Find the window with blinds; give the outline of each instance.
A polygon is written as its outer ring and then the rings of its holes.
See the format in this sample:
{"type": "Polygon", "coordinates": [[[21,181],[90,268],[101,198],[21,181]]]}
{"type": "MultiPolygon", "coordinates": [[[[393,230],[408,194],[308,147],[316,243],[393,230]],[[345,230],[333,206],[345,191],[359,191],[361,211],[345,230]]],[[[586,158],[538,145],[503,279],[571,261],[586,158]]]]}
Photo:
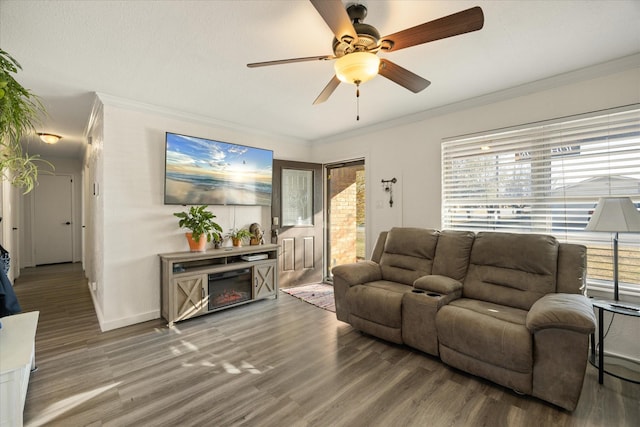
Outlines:
{"type": "MultiPolygon", "coordinates": [[[[640,208],[640,104],[633,106],[506,129],[484,134],[447,139],[442,145],[442,227],[447,229],[508,231],[552,234],[562,241],[585,244],[588,248],[588,285],[592,288],[611,289],[613,278],[613,250],[611,233],[585,232],[585,228],[600,196],[630,196],[636,206],[640,208]]],[[[620,292],[640,295],[640,234],[619,234],[619,272],[620,292]]]]}

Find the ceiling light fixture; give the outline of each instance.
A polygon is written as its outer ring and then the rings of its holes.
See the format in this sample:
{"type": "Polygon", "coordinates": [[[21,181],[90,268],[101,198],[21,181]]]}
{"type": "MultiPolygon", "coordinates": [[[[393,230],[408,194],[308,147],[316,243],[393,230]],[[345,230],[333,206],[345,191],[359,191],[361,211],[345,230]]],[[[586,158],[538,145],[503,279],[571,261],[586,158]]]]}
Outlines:
{"type": "Polygon", "coordinates": [[[356,120],[359,120],[359,88],[360,84],[369,81],[377,75],[380,67],[380,58],[374,53],[358,51],[344,55],[336,60],[334,64],[334,68],[338,79],[345,83],[356,84],[357,111],[356,120]]]}
{"type": "Polygon", "coordinates": [[[375,54],[368,52],[354,52],[345,55],[337,59],[334,64],[336,75],[342,82],[359,85],[372,79],[378,74],[380,63],[380,58],[375,54]]]}
{"type": "Polygon", "coordinates": [[[39,136],[42,141],[48,144],[55,144],[62,138],[61,136],[49,133],[38,133],[39,136]]]}

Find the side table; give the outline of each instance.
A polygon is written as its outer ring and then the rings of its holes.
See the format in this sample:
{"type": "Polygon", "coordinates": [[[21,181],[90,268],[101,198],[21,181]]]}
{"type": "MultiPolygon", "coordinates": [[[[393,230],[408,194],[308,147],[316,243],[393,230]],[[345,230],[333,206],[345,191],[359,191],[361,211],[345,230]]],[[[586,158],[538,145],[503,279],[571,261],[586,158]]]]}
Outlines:
{"type": "Polygon", "coordinates": [[[598,368],[598,382],[603,385],[603,374],[606,373],[623,380],[639,384],[640,382],[605,370],[604,363],[604,311],[625,316],[630,316],[640,318],[640,306],[634,304],[623,302],[610,300],[592,299],[592,305],[597,309],[598,327],[598,344],[597,361],[596,358],[596,349],[592,341],[590,362],[598,368]]]}
{"type": "Polygon", "coordinates": [[[23,414],[29,380],[30,373],[35,367],[35,338],[39,313],[35,311],[6,316],[1,318],[2,327],[0,331],[0,426],[23,426],[23,414]]]}

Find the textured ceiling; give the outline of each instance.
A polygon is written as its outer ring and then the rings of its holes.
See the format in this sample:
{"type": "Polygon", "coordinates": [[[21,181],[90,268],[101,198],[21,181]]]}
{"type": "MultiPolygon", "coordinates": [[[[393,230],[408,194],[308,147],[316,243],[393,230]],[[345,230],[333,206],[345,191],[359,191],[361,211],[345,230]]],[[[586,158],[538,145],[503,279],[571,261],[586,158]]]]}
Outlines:
{"type": "MultiPolygon", "coordinates": [[[[13,55],[24,67],[17,79],[43,99],[50,113],[41,130],[62,134],[64,139],[45,154],[73,155],[80,152],[94,91],[199,116],[234,126],[310,141],[314,141],[547,78],[640,52],[640,1],[363,1],[370,11],[365,21],[385,35],[478,5],[484,9],[485,24],[482,30],[382,55],[433,82],[428,88],[416,95],[380,76],[361,86],[360,121],[356,122],[355,86],[341,84],[327,102],[313,107],[312,102],[334,74],[332,61],[300,63],[248,69],[246,63],[331,53],[332,34],[309,1],[52,1],[0,0],[0,47],[13,55]]],[[[40,143],[32,142],[32,151],[38,151],[40,143]]]]}

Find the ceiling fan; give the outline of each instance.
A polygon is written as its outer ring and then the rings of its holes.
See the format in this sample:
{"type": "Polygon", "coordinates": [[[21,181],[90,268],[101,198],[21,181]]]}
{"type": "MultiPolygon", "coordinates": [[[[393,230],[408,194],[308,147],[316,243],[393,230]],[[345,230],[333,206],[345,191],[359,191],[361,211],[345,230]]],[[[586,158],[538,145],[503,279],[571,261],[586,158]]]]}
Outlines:
{"type": "Polygon", "coordinates": [[[367,8],[361,4],[351,4],[345,9],[341,0],[309,0],[335,35],[333,42],[333,55],[304,57],[246,64],[250,68],[308,61],[336,60],[334,67],[336,73],[312,104],[318,104],[327,100],[341,82],[350,83],[358,86],[379,74],[417,94],[431,84],[429,81],[387,59],[377,57],[378,52],[392,52],[409,47],[470,32],[480,30],[484,23],[484,16],[481,7],[475,7],[431,21],[382,37],[376,28],[362,22],[367,14],[367,8]]]}

